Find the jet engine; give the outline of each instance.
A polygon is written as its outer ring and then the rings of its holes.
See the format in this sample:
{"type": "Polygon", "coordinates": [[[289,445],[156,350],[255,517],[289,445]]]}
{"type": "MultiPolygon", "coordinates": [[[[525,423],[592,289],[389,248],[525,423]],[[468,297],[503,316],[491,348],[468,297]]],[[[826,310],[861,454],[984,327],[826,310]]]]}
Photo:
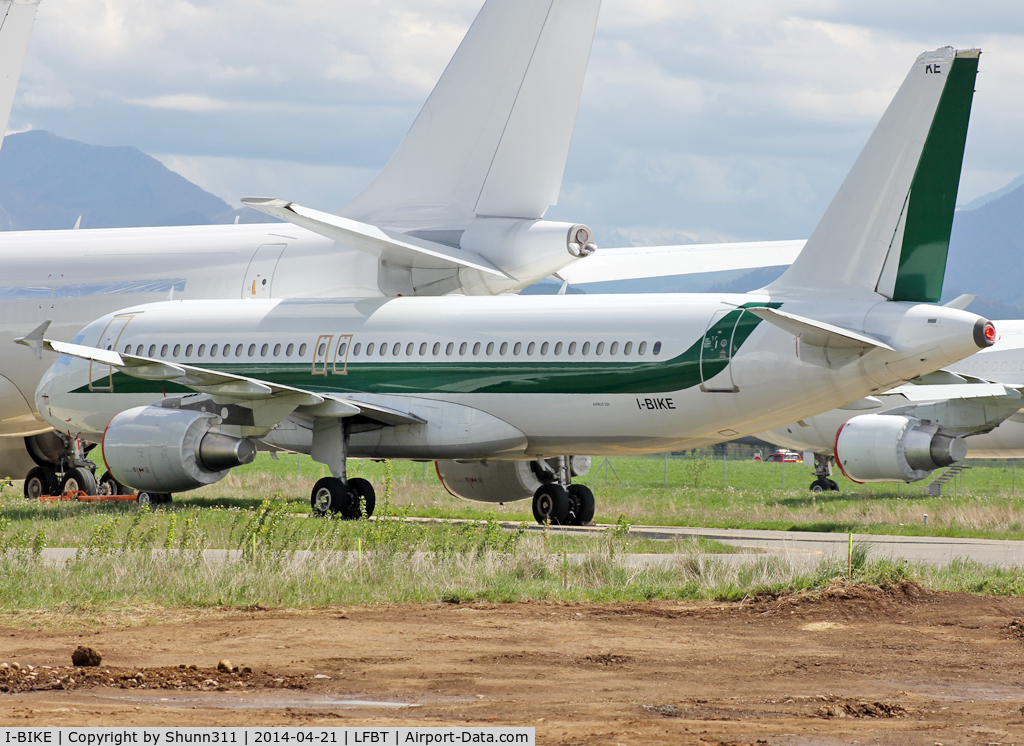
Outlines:
{"type": "Polygon", "coordinates": [[[189,490],[219,481],[234,467],[251,462],[255,456],[255,447],[249,439],[237,438],[213,431],[219,419],[209,413],[147,406],[127,410],[114,417],[105,431],[102,443],[104,461],[116,481],[140,491],[171,493],[189,490]]]}
{"type": "MultiPolygon", "coordinates": [[[[544,461],[477,461],[472,462],[436,461],[437,474],[447,490],[455,496],[475,501],[495,503],[508,502],[530,498],[542,484],[556,480],[557,458],[544,461]]],[[[587,456],[573,456],[570,460],[570,476],[582,476],[590,470],[591,459],[587,456]]]]}
{"type": "Polygon", "coordinates": [[[899,415],[872,414],[854,417],[841,426],[837,434],[834,448],[836,461],[846,476],[857,482],[896,481],[911,482],[923,479],[936,469],[950,465],[966,457],[968,448],[963,439],[941,432],[939,427],[915,418],[899,415]]]}

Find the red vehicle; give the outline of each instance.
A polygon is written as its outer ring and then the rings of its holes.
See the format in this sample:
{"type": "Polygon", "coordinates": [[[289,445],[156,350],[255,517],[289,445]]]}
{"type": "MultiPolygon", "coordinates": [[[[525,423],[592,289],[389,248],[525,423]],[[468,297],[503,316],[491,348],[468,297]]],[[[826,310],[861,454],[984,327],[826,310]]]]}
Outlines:
{"type": "MultiPolygon", "coordinates": [[[[785,463],[803,463],[803,458],[802,454],[796,452],[783,450],[779,450],[762,459],[764,462],[785,463]]],[[[754,460],[758,460],[756,456],[754,460]]]]}

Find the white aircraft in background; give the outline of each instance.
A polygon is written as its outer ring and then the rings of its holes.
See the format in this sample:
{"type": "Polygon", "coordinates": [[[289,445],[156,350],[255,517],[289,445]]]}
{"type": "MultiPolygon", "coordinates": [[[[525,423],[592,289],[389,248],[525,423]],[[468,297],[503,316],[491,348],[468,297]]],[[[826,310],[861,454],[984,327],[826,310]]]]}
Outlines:
{"type": "MultiPolygon", "coordinates": [[[[776,282],[752,294],[448,297],[337,300],[175,301],[125,309],[92,322],[70,344],[44,338],[42,327],[19,341],[29,346],[63,353],[36,389],[38,411],[69,439],[102,443],[108,484],[133,486],[148,500],[218,481],[261,448],[306,452],[332,471],[310,493],[313,510],[353,516],[372,512],[374,492],[365,480],[346,480],[347,457],[434,459],[446,487],[465,498],[501,502],[532,497],[536,520],[579,524],[593,517],[594,499],[587,487],[572,484],[573,454],[624,454],[692,448],[763,430],[877,394],[991,346],[996,336],[991,322],[961,309],[938,306],[979,54],[946,47],[920,56],[795,263],[776,282]]],[[[347,223],[273,201],[253,201],[299,222],[317,221],[348,230],[347,223]]],[[[939,455],[954,441],[934,437],[929,446],[939,455]]]]}
{"type": "Polygon", "coordinates": [[[1024,403],[1024,321],[999,321],[999,334],[994,345],[961,361],[909,383],[833,410],[757,434],[767,441],[814,454],[815,479],[809,489],[818,492],[839,489],[831,477],[834,464],[853,482],[916,482],[927,478],[936,469],[951,466],[966,458],[1019,458],[1024,456],[1024,403]],[[933,443],[943,443],[941,450],[933,450],[933,443]]]}
{"type": "MultiPolygon", "coordinates": [[[[557,201],[601,0],[487,0],[394,156],[368,188],[334,215],[279,200],[262,200],[256,206],[291,222],[282,224],[17,232],[0,233],[4,270],[0,283],[0,347],[47,321],[52,337],[69,341],[87,320],[127,306],[167,299],[432,296],[452,292],[484,295],[520,290],[596,249],[587,226],[543,220],[546,209],[557,201]]],[[[0,362],[0,474],[20,478],[38,465],[51,478],[87,463],[73,443],[55,433],[34,407],[34,390],[49,364],[27,350],[16,348],[0,362]]],[[[9,1],[0,5],[13,14],[24,6],[9,1]]],[[[13,49],[0,46],[0,66],[13,49]]]]}

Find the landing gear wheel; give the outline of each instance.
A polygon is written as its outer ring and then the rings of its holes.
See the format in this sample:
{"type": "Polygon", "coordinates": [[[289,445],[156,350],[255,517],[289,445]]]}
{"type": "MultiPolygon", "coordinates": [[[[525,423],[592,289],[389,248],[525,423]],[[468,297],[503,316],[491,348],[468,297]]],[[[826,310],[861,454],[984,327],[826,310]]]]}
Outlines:
{"type": "Polygon", "coordinates": [[[96,495],[98,490],[97,483],[95,477],[91,471],[84,467],[73,467],[65,473],[62,486],[63,492],[74,492],[81,491],[88,495],[96,495]]]}
{"type": "Polygon", "coordinates": [[[172,495],[169,493],[160,493],[145,491],[141,491],[137,493],[136,500],[139,507],[147,506],[150,507],[157,505],[169,503],[172,501],[172,495]]]}
{"type": "Polygon", "coordinates": [[[55,495],[60,493],[60,482],[54,470],[48,467],[36,466],[29,471],[24,481],[24,495],[26,499],[35,500],[42,496],[49,495],[55,495]]]}
{"type": "Polygon", "coordinates": [[[817,479],[811,483],[809,490],[813,493],[821,493],[827,491],[831,489],[826,480],[822,479],[817,479]]]}
{"type": "Polygon", "coordinates": [[[323,477],[315,483],[311,493],[311,507],[314,514],[323,517],[329,513],[336,513],[343,512],[345,504],[348,500],[348,489],[343,481],[334,477],[323,477]]]}
{"type": "Polygon", "coordinates": [[[552,525],[564,525],[568,523],[570,506],[568,493],[565,488],[556,483],[541,485],[534,494],[533,501],[533,513],[537,522],[541,524],[548,523],[552,525]]]}
{"type": "Polygon", "coordinates": [[[342,516],[349,519],[368,518],[373,514],[375,506],[375,492],[370,482],[361,478],[353,478],[348,480],[348,501],[342,516]]]}
{"type": "Polygon", "coordinates": [[[103,474],[100,479],[98,485],[98,490],[97,494],[106,496],[123,495],[127,495],[132,494],[131,490],[117,481],[108,471],[103,474]]]}
{"type": "Polygon", "coordinates": [[[568,521],[569,525],[585,525],[590,523],[593,519],[596,507],[595,499],[591,490],[586,485],[572,484],[567,489],[569,504],[569,516],[568,521]]]}
{"type": "Polygon", "coordinates": [[[825,481],[828,483],[830,491],[839,491],[839,487],[837,483],[833,480],[828,477],[825,481]]]}

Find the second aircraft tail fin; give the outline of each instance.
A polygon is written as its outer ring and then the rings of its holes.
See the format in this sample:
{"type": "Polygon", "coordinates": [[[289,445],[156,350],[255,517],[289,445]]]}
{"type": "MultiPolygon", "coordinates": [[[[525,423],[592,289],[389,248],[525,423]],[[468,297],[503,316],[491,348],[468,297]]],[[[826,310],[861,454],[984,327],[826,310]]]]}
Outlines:
{"type": "Polygon", "coordinates": [[[7,126],[30,37],[40,0],[0,0],[0,125],[0,145],[7,126]]]}
{"type": "Polygon", "coordinates": [[[600,0],[487,0],[396,153],[375,180],[337,214],[372,224],[426,219],[433,222],[485,216],[539,218],[557,201],[599,11],[600,0]]]}
{"type": "Polygon", "coordinates": [[[767,289],[780,295],[793,291],[835,294],[871,292],[896,301],[939,302],[980,53],[977,49],[959,51],[946,47],[920,55],[794,264],[767,289]]]}

